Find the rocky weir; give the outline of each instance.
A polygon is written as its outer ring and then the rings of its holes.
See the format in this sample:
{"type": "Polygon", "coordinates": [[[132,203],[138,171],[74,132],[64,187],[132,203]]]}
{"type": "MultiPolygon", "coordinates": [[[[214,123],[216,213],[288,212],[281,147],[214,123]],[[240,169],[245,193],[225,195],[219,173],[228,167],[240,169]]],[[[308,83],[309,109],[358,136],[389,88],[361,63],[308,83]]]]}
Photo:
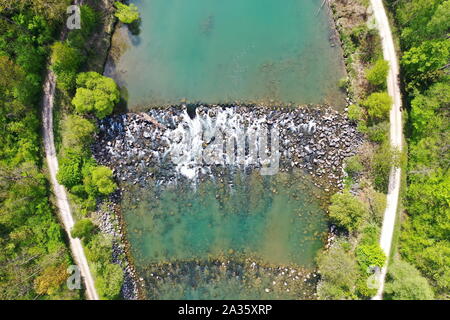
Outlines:
{"type": "Polygon", "coordinates": [[[346,158],[355,155],[362,138],[352,123],[342,114],[329,107],[312,107],[284,108],[280,107],[183,105],[179,107],[170,107],[162,109],[153,109],[145,113],[132,113],[117,115],[100,120],[98,136],[93,147],[94,156],[99,163],[113,168],[117,180],[143,186],[150,180],[158,184],[191,183],[209,178],[224,179],[224,171],[232,173],[238,170],[273,169],[271,175],[279,171],[288,171],[293,168],[300,168],[314,177],[317,185],[328,190],[342,189],[343,165],[346,158]]]}
{"type": "MultiPolygon", "coordinates": [[[[129,188],[140,188],[152,185],[160,187],[175,185],[191,185],[194,189],[200,182],[210,180],[226,184],[233,190],[233,176],[241,170],[248,174],[257,170],[262,174],[275,174],[299,169],[312,176],[315,184],[329,194],[343,188],[344,162],[346,158],[354,155],[363,138],[345,115],[327,106],[279,107],[268,107],[248,105],[182,105],[149,110],[144,113],[130,113],[111,116],[99,121],[96,142],[91,148],[98,163],[112,168],[120,189],[112,197],[104,209],[98,211],[102,231],[122,240],[114,244],[114,260],[124,267],[125,277],[123,296],[127,299],[137,299],[141,288],[149,298],[157,298],[164,290],[155,284],[163,280],[176,286],[178,279],[189,280],[183,272],[179,274],[173,272],[174,264],[160,265],[150,265],[138,274],[125,257],[127,250],[125,232],[120,212],[120,205],[123,195],[129,192],[129,188]]],[[[269,283],[265,292],[296,292],[296,296],[306,299],[315,298],[310,289],[314,286],[315,274],[304,271],[295,271],[298,278],[282,280],[284,267],[268,266],[262,261],[242,259],[238,262],[219,261],[211,263],[199,262],[196,268],[210,265],[213,271],[215,264],[224,264],[226,271],[212,273],[221,281],[228,281],[240,276],[233,266],[237,264],[248,272],[258,270],[257,274],[269,283]],[[275,283],[283,283],[278,290],[275,283]],[[298,281],[302,284],[290,286],[298,281]]],[[[182,263],[174,269],[185,270],[182,263]]]]}

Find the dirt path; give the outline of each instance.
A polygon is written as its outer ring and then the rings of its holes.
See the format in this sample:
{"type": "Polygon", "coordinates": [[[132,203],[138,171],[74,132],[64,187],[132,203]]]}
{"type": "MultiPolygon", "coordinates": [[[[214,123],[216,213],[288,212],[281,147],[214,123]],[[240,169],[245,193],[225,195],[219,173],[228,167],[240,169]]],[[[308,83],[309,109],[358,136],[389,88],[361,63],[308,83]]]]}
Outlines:
{"type": "MultiPolygon", "coordinates": [[[[401,93],[398,80],[399,72],[399,66],[389,23],[383,4],[382,0],[371,0],[371,4],[380,34],[382,41],[384,59],[388,61],[390,65],[390,69],[387,80],[388,92],[393,99],[394,103],[390,112],[390,141],[392,146],[401,150],[403,141],[402,134],[401,93]]],[[[380,245],[389,260],[396,217],[401,179],[401,168],[392,168],[389,179],[389,185],[387,199],[387,206],[385,211],[381,233],[380,245]]],[[[380,286],[374,300],[381,300],[383,294],[385,278],[386,277],[388,261],[381,271],[380,280],[380,286]]]]}
{"type": "MultiPolygon", "coordinates": [[[[58,169],[58,161],[56,155],[56,151],[54,143],[53,124],[53,112],[55,89],[55,75],[49,68],[45,79],[43,97],[43,112],[42,116],[43,126],[43,135],[46,158],[49,170],[50,178],[57,204],[59,217],[62,222],[68,237],[73,258],[79,268],[85,287],[87,300],[100,300],[95,287],[93,278],[88,265],[84,250],[79,239],[71,237],[70,232],[74,223],[65,188],[59,184],[56,178],[56,174],[58,169]]],[[[78,5],[82,4],[83,0],[76,0],[72,3],[78,5]]],[[[64,38],[65,34],[63,31],[61,38],[64,38]]]]}

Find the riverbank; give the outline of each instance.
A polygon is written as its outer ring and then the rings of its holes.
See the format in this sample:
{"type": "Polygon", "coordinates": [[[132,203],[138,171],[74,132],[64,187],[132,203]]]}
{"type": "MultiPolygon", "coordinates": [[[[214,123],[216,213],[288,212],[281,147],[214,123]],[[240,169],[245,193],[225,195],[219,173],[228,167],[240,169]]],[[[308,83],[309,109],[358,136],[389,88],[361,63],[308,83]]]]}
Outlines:
{"type": "MultiPolygon", "coordinates": [[[[122,276],[111,279],[106,275],[101,275],[100,271],[107,267],[111,269],[118,264],[123,270],[123,283],[120,295],[125,299],[137,299],[139,292],[133,270],[133,266],[127,252],[127,242],[125,232],[121,225],[120,215],[109,199],[99,195],[87,198],[85,194],[68,188],[68,199],[75,221],[90,219],[98,226],[99,234],[95,236],[104,244],[97,250],[106,256],[110,254],[112,258],[92,261],[95,254],[89,244],[83,241],[83,246],[87,254],[89,267],[92,271],[94,280],[101,299],[115,299],[119,297],[119,292],[105,296],[100,291],[99,286],[102,286],[102,290],[110,290],[107,285],[113,286],[119,278],[122,284],[122,276]]],[[[76,73],[84,71],[94,71],[102,73],[108,56],[113,32],[117,22],[114,16],[115,9],[111,1],[84,1],[81,10],[83,31],[75,30],[69,31],[67,39],[57,44],[71,52],[75,52],[86,57],[86,59],[81,59],[82,63],[78,63],[72,72],[76,73]]],[[[80,125],[85,124],[95,132],[95,126],[90,124],[92,120],[88,117],[83,118],[75,114],[71,102],[74,91],[70,86],[63,86],[61,81],[57,78],[56,85],[56,90],[51,99],[55,98],[54,123],[54,130],[57,152],[60,162],[67,161],[68,151],[77,149],[83,162],[91,162],[88,141],[75,142],[68,137],[78,134],[78,130],[70,126],[71,121],[75,121],[80,125]]],[[[85,187],[80,184],[81,190],[85,187]]]]}

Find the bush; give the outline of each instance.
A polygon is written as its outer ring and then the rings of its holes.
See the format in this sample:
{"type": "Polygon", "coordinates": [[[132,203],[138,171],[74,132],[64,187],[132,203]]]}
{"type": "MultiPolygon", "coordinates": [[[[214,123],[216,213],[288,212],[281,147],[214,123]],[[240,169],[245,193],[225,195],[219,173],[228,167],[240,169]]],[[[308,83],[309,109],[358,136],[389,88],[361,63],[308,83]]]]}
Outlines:
{"type": "Polygon", "coordinates": [[[68,148],[62,153],[64,154],[61,158],[59,162],[59,168],[57,174],[57,178],[58,182],[68,188],[70,188],[81,183],[82,179],[82,166],[83,162],[80,153],[74,149],[68,148]]]}
{"type": "Polygon", "coordinates": [[[95,226],[90,219],[81,219],[76,222],[73,227],[71,231],[71,234],[73,238],[77,238],[81,239],[85,243],[89,242],[89,241],[93,235],[94,229],[95,231],[95,226]]]}
{"type": "Polygon", "coordinates": [[[97,275],[96,283],[100,296],[101,296],[107,299],[115,299],[119,297],[120,291],[122,287],[124,277],[122,268],[116,264],[109,263],[104,266],[102,273],[97,275]]]}
{"type": "Polygon", "coordinates": [[[82,113],[94,113],[99,118],[103,118],[112,113],[114,107],[118,102],[120,98],[120,93],[118,88],[113,79],[101,75],[95,72],[86,72],[78,75],[77,80],[77,90],[72,102],[77,112],[82,113]]]}
{"type": "Polygon", "coordinates": [[[375,63],[366,73],[366,77],[370,84],[380,89],[385,89],[386,87],[386,82],[389,69],[389,63],[382,59],[378,59],[375,63]]]}
{"type": "Polygon", "coordinates": [[[57,84],[59,88],[66,91],[70,91],[74,89],[76,80],[76,74],[83,60],[83,56],[80,51],[72,47],[66,43],[56,42],[52,47],[51,62],[53,71],[55,72],[57,79],[57,84]]]}
{"type": "Polygon", "coordinates": [[[128,6],[119,2],[115,2],[114,4],[117,9],[115,16],[122,22],[128,24],[130,24],[136,21],[140,18],[139,12],[137,6],[133,4],[131,4],[128,6]]]}
{"type": "Polygon", "coordinates": [[[379,244],[372,244],[368,245],[363,243],[362,245],[358,246],[356,250],[356,257],[362,271],[363,272],[367,272],[368,268],[372,266],[377,266],[381,268],[383,267],[386,261],[386,257],[379,244]]]}
{"type": "Polygon", "coordinates": [[[373,93],[365,100],[361,103],[367,108],[367,111],[372,121],[376,122],[380,121],[387,120],[389,116],[389,112],[393,103],[391,97],[385,92],[377,92],[373,93]]]}
{"type": "Polygon", "coordinates": [[[385,121],[382,122],[374,125],[370,127],[368,127],[367,132],[368,138],[373,142],[379,143],[383,143],[387,141],[389,134],[389,130],[390,126],[389,122],[385,121]]]}
{"type": "Polygon", "coordinates": [[[389,269],[387,277],[387,282],[385,286],[385,292],[386,298],[394,300],[432,300],[434,296],[432,289],[427,281],[413,265],[401,260],[396,260],[389,269]]]}
{"type": "Polygon", "coordinates": [[[334,194],[331,199],[331,204],[329,208],[329,214],[332,221],[337,225],[345,228],[349,231],[352,232],[358,229],[363,219],[367,213],[365,206],[357,198],[352,195],[347,191],[346,192],[334,194]]]}
{"type": "Polygon", "coordinates": [[[91,181],[92,183],[100,194],[106,195],[110,194],[116,190],[117,186],[113,180],[113,174],[111,170],[107,167],[104,166],[100,166],[95,168],[91,171],[92,180],[91,181]]]}
{"type": "Polygon", "coordinates": [[[69,115],[63,124],[63,137],[64,145],[69,148],[78,147],[82,149],[88,149],[93,140],[93,136],[97,128],[92,122],[80,116],[76,115],[69,115]]]}
{"type": "Polygon", "coordinates": [[[356,122],[362,119],[362,113],[361,108],[357,105],[353,104],[348,107],[348,118],[351,120],[356,122]]]}
{"type": "Polygon", "coordinates": [[[343,249],[341,245],[338,242],[336,245],[320,253],[317,258],[318,271],[321,275],[322,279],[317,288],[319,299],[346,299],[353,298],[355,284],[358,277],[358,271],[356,262],[354,256],[349,252],[343,249]]]}
{"type": "Polygon", "coordinates": [[[364,166],[361,163],[358,156],[356,155],[357,156],[353,156],[346,159],[346,163],[345,170],[349,176],[353,177],[357,176],[360,172],[364,170],[364,166]]]}

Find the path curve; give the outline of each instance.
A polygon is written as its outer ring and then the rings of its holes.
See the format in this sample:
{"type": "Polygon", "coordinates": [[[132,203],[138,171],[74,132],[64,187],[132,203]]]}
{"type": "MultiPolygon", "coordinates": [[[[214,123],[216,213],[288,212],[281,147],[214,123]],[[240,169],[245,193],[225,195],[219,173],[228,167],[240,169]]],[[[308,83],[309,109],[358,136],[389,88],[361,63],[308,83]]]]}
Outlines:
{"type": "MultiPolygon", "coordinates": [[[[393,98],[393,105],[390,111],[390,140],[391,146],[401,151],[403,146],[402,127],[402,116],[401,109],[402,105],[401,94],[399,83],[399,64],[389,23],[382,0],[371,0],[371,4],[381,39],[382,43],[384,59],[389,62],[390,68],[387,80],[388,93],[393,98]]],[[[387,204],[383,220],[380,241],[380,245],[387,258],[386,265],[382,268],[379,280],[380,284],[376,295],[372,300],[381,300],[383,296],[384,286],[392,243],[399,197],[399,193],[401,181],[401,168],[392,167],[390,172],[387,199],[387,204]]]]}

